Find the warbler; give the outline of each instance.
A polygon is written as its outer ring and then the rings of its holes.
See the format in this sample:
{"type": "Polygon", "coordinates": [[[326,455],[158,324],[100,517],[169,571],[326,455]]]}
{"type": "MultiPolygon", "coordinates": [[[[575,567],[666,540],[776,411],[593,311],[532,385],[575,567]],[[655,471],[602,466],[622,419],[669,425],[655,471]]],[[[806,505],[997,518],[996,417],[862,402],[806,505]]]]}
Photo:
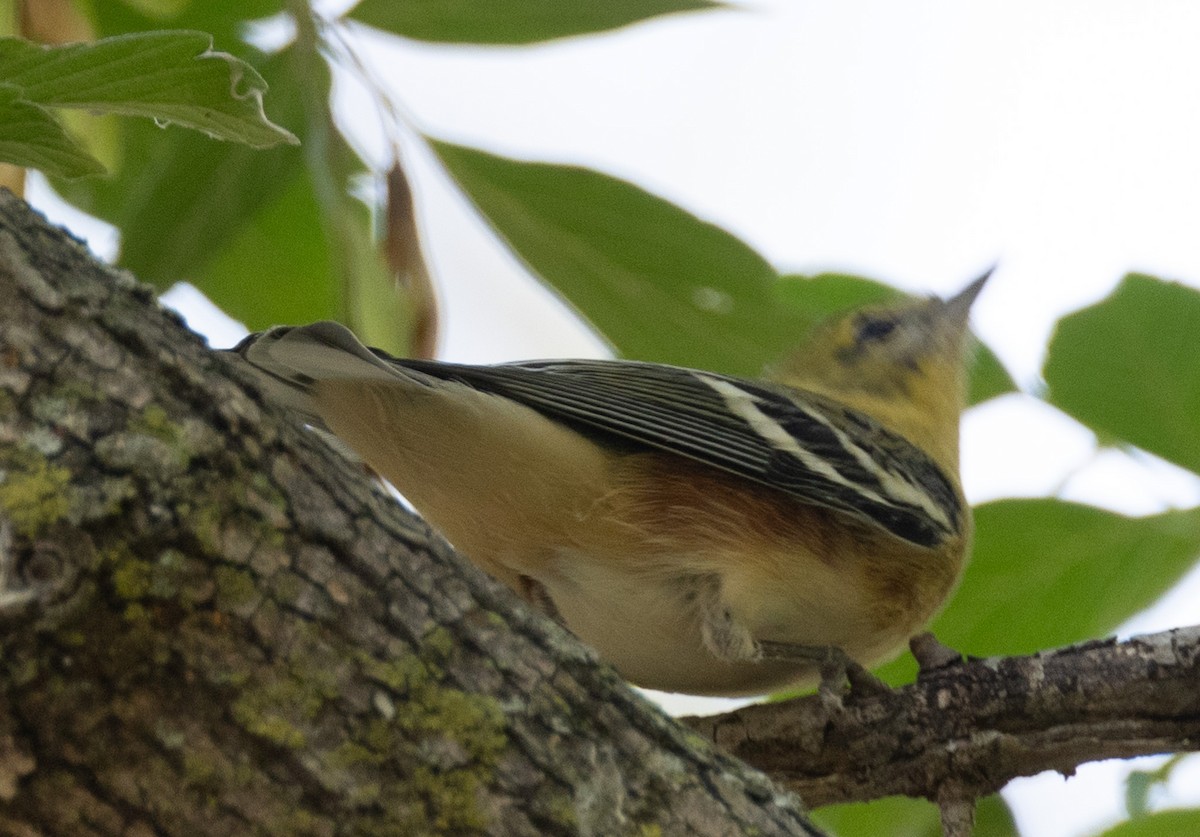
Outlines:
{"type": "Polygon", "coordinates": [[[971,535],[971,520],[958,477],[958,426],[965,393],[965,347],[969,309],[988,278],[986,274],[950,300],[931,298],[851,311],[827,322],[758,381],[655,363],[618,360],[543,360],[486,366],[396,358],[361,344],[348,329],[328,321],[252,334],[231,351],[257,371],[267,390],[306,422],[334,434],[394,486],[460,551],[579,636],[634,684],[662,690],[710,695],[747,695],[814,683],[821,651],[831,648],[868,667],[891,657],[938,612],[960,578],[971,535]]]}

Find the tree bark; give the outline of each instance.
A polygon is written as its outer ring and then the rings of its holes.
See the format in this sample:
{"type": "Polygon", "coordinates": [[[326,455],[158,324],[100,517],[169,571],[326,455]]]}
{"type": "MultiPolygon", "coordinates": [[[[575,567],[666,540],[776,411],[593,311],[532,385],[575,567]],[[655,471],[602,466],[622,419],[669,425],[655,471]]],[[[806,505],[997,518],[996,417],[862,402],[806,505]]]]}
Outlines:
{"type": "Polygon", "coordinates": [[[211,352],[131,278],[104,266],[6,192],[0,195],[0,833],[17,835],[374,834],[815,834],[797,798],[666,718],[564,631],[520,605],[508,591],[482,575],[312,434],[279,419],[223,359],[211,352]]]}

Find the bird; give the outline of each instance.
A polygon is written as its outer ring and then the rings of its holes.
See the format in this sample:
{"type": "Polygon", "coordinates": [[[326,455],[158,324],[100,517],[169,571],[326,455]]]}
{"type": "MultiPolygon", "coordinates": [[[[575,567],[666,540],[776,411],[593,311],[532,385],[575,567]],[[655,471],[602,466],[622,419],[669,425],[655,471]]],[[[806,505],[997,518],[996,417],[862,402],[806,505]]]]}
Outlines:
{"type": "Polygon", "coordinates": [[[228,352],[252,370],[266,395],[306,424],[333,435],[399,491],[426,520],[472,561],[584,641],[636,686],[699,695],[744,696],[815,685],[833,658],[859,668],[889,660],[939,612],[960,579],[973,527],[959,477],[958,426],[965,403],[970,311],[991,270],[948,299],[929,297],[844,311],[812,329],[797,347],[754,379],[636,360],[542,360],[473,365],[396,357],[366,346],[337,322],[277,327],[250,335],[228,352]]]}

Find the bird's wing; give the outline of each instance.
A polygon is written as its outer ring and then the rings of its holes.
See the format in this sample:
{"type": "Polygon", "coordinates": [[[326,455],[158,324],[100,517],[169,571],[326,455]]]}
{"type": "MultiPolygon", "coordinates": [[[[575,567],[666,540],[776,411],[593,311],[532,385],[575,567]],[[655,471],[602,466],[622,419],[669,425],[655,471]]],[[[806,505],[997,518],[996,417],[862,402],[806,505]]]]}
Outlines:
{"type": "Polygon", "coordinates": [[[398,359],[375,353],[393,367],[444,380],[450,380],[511,399],[588,434],[615,437],[637,445],[678,454],[784,492],[799,500],[845,512],[920,546],[934,547],[962,530],[963,516],[958,494],[944,472],[921,450],[863,413],[817,395],[718,374],[658,364],[626,361],[540,361],[478,366],[398,359]]]}

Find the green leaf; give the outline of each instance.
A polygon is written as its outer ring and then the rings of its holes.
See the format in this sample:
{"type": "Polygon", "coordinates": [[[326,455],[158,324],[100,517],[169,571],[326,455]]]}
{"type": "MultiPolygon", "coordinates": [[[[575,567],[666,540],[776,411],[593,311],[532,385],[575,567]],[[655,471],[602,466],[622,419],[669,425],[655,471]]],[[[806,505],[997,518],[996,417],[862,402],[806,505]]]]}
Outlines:
{"type": "MultiPolygon", "coordinates": [[[[516,161],[473,149],[430,140],[434,150],[490,223],[528,267],[556,290],[624,356],[754,377],[799,341],[815,322],[834,312],[899,297],[894,289],[861,278],[829,274],[808,279],[794,276],[780,278],[766,260],[735,236],[632,184],[580,167],[516,161]]],[[[977,401],[1013,388],[1011,380],[990,351],[980,351],[971,392],[977,401]]]]}
{"type": "Polygon", "coordinates": [[[1133,771],[1126,778],[1125,796],[1126,810],[1133,817],[1139,817],[1146,816],[1149,812],[1149,793],[1158,784],[1153,775],[1144,771],[1133,771]]]}
{"type": "Polygon", "coordinates": [[[1180,764],[1190,760],[1191,754],[1180,753],[1172,756],[1153,770],[1134,770],[1126,777],[1125,802],[1127,811],[1132,820],[1150,814],[1150,797],[1153,791],[1167,785],[1171,781],[1173,773],[1180,764]]]}
{"type": "Polygon", "coordinates": [[[975,349],[968,387],[967,402],[972,405],[977,404],[1006,393],[1016,391],[1016,385],[1010,374],[992,350],[985,344],[978,342],[975,349]]]}
{"type": "Polygon", "coordinates": [[[51,175],[72,178],[98,174],[104,171],[103,165],[73,140],[53,115],[37,106],[21,100],[19,90],[0,83],[0,160],[20,166],[37,169],[51,175]]]}
{"type": "Polygon", "coordinates": [[[212,37],[200,32],[150,32],[107,38],[93,43],[46,47],[13,38],[0,39],[0,78],[21,91],[22,98],[42,106],[76,108],[152,118],[161,124],[169,122],[199,130],[215,138],[240,142],[259,149],[297,140],[291,133],[269,121],[262,110],[262,97],[267,84],[252,66],[231,55],[212,51],[212,37]]]}
{"type": "Polygon", "coordinates": [[[74,0],[78,4],[86,7],[100,37],[167,29],[180,30],[192,30],[209,33],[222,48],[241,56],[242,37],[247,21],[265,18],[283,11],[287,0],[124,0],[118,3],[111,0],[74,0]]]}
{"type": "Polygon", "coordinates": [[[976,807],[975,828],[972,837],[1019,837],[1019,832],[1011,810],[1003,797],[998,794],[994,794],[979,801],[976,807]]]}
{"type": "Polygon", "coordinates": [[[799,309],[809,311],[815,320],[823,319],[843,311],[866,306],[884,305],[905,299],[904,294],[895,288],[880,282],[856,275],[836,273],[824,273],[811,276],[793,274],[780,277],[780,299],[799,309]]]}
{"type": "MultiPolygon", "coordinates": [[[[81,184],[56,183],[56,188],[80,207],[116,224],[122,231],[121,264],[164,289],[181,280],[190,281],[226,312],[253,328],[318,319],[341,319],[356,327],[364,337],[394,350],[404,319],[396,314],[395,292],[390,306],[379,301],[378,286],[393,287],[391,276],[376,268],[379,253],[371,240],[368,208],[347,194],[349,183],[365,169],[330,124],[328,67],[313,51],[302,55],[298,46],[268,57],[238,45],[277,91],[270,102],[284,124],[297,126],[306,147],[285,146],[259,151],[231,143],[214,143],[190,132],[161,132],[148,123],[125,120],[120,124],[122,157],[112,178],[81,184]],[[354,317],[359,307],[370,307],[391,329],[363,327],[354,317]]],[[[107,26],[146,24],[122,6],[102,4],[107,26]]],[[[188,21],[220,4],[204,3],[188,7],[188,21]]]]}
{"type": "Polygon", "coordinates": [[[294,76],[302,83],[306,143],[304,153],[322,226],[330,251],[331,278],[339,292],[339,319],[370,344],[396,354],[405,354],[412,321],[411,310],[372,235],[371,213],[367,205],[350,195],[353,180],[365,170],[364,164],[334,124],[329,102],[331,82],[329,69],[321,55],[321,41],[312,17],[298,16],[296,42],[290,51],[294,58],[294,76]]]}
{"type": "Polygon", "coordinates": [[[1142,275],[1129,275],[1108,299],[1062,319],[1051,342],[1044,374],[1049,387],[1048,400],[1104,436],[1123,440],[1200,474],[1200,353],[1196,347],[1200,329],[1200,292],[1142,275]]]}
{"type": "MultiPolygon", "coordinates": [[[[253,228],[257,214],[303,177],[304,161],[301,149],[286,144],[259,151],[234,143],[218,143],[191,131],[161,130],[148,120],[118,119],[109,115],[88,129],[89,148],[110,167],[109,177],[53,184],[60,194],[77,206],[117,226],[121,232],[121,264],[164,290],[183,278],[202,287],[209,263],[219,256],[230,240],[253,228]],[[105,140],[98,148],[95,138],[99,135],[105,140]]],[[[268,103],[282,125],[302,124],[301,85],[289,73],[286,54],[267,57],[235,38],[244,15],[261,15],[279,7],[278,0],[207,0],[188,4],[179,16],[166,21],[140,15],[125,3],[103,0],[93,3],[89,13],[101,34],[112,35],[170,25],[223,33],[219,40],[256,68],[274,89],[268,103]]],[[[263,243],[258,258],[263,265],[286,261],[287,237],[263,243]]],[[[324,241],[319,228],[297,227],[289,235],[304,237],[304,249],[324,241]]],[[[254,274],[230,276],[228,286],[241,286],[241,296],[253,295],[254,274]]],[[[67,117],[85,118],[83,111],[69,111],[67,117]]],[[[210,296],[218,305],[227,306],[230,300],[210,296]]],[[[304,286],[307,276],[296,276],[296,282],[304,286]]]]}
{"type": "MultiPolygon", "coordinates": [[[[1010,499],[985,504],[975,508],[976,534],[974,549],[960,588],[931,628],[940,640],[959,651],[978,656],[1026,654],[1109,634],[1121,623],[1150,604],[1178,581],[1200,556],[1200,509],[1172,511],[1136,519],[1098,508],[1051,499],[1010,499]]],[[[909,682],[915,673],[915,665],[907,654],[882,670],[890,682],[909,682]]]]}
{"type": "MultiPolygon", "coordinates": [[[[182,279],[196,284],[221,308],[237,307],[236,296],[254,296],[254,272],[231,275],[216,292],[205,287],[211,264],[235,238],[250,234],[258,215],[303,178],[304,160],[301,149],[288,145],[260,151],[237,144],[213,142],[193,132],[161,131],[148,122],[123,120],[118,124],[120,158],[110,177],[74,183],[54,183],[61,194],[81,208],[116,225],[122,232],[120,263],[143,279],[164,290],[182,279]]],[[[287,53],[262,60],[261,72],[275,82],[279,94],[272,99],[282,118],[292,124],[302,123],[299,85],[291,75],[287,53]]],[[[306,227],[298,224],[276,238],[260,237],[259,264],[286,262],[291,237],[304,237],[301,251],[325,242],[320,227],[306,227]]],[[[297,285],[306,286],[311,278],[307,273],[295,276],[297,285]]],[[[315,273],[325,261],[318,259],[306,266],[315,273]]],[[[304,217],[302,208],[295,209],[296,219],[304,217]]]]}
{"type": "Polygon", "coordinates": [[[181,11],[185,10],[192,0],[122,0],[126,4],[147,16],[166,21],[178,15],[181,11]]]}
{"type": "Polygon", "coordinates": [[[403,36],[426,41],[486,44],[525,44],[557,38],[605,31],[664,14],[718,8],[723,5],[709,0],[528,0],[483,0],[403,0],[364,0],[348,14],[351,19],[403,36]]]}
{"type": "Polygon", "coordinates": [[[0,36],[14,36],[18,34],[19,16],[16,3],[20,0],[0,0],[0,36]]]}
{"type": "Polygon", "coordinates": [[[274,325],[302,323],[341,317],[337,285],[332,280],[331,254],[327,239],[321,232],[320,214],[314,198],[311,180],[305,173],[289,178],[289,186],[271,202],[246,217],[232,238],[227,241],[192,282],[225,312],[253,330],[260,330],[274,325]]]}
{"type": "Polygon", "coordinates": [[[938,809],[928,801],[903,797],[889,797],[866,803],[857,803],[826,806],[813,811],[813,818],[817,824],[838,837],[941,837],[940,818],[938,809]]]}
{"type": "MultiPolygon", "coordinates": [[[[826,806],[813,811],[813,819],[830,833],[839,837],[941,837],[942,832],[939,809],[926,800],[895,796],[869,802],[826,806]]],[[[1000,795],[994,794],[979,801],[976,807],[973,837],[1019,837],[1015,822],[1006,802],[1000,795]]]]}
{"type": "Polygon", "coordinates": [[[1171,810],[1157,813],[1122,823],[1104,832],[1098,837],[1177,837],[1190,834],[1200,834],[1200,810],[1171,810]]]}
{"type": "Polygon", "coordinates": [[[437,154],[491,224],[533,272],[563,295],[622,355],[650,361],[691,365],[733,374],[756,375],[811,326],[813,316],[784,303],[775,271],[761,256],[731,234],[627,182],[579,167],[517,161],[442,142],[431,142],[437,154]]]}
{"type": "MultiPolygon", "coordinates": [[[[130,202],[120,209],[116,219],[123,232],[121,263],[143,279],[165,288],[182,279],[199,282],[209,263],[232,238],[241,234],[259,210],[291,186],[302,173],[303,160],[290,149],[265,154],[240,146],[214,144],[194,135],[181,134],[160,146],[144,136],[135,144],[146,148],[146,168],[132,177],[148,190],[130,195],[130,202]]],[[[305,232],[299,226],[261,252],[260,259],[271,258],[274,250],[288,246],[288,238],[305,232]]],[[[241,293],[253,292],[248,286],[241,293]]]]}
{"type": "MultiPolygon", "coordinates": [[[[826,806],[815,810],[812,815],[817,824],[838,837],[942,837],[939,809],[929,801],[895,796],[867,802],[826,806]]],[[[1018,833],[1011,812],[1002,797],[992,794],[977,804],[974,837],[1017,837],[1018,833]]]]}
{"type": "MultiPolygon", "coordinates": [[[[863,306],[885,304],[901,299],[903,295],[894,288],[872,280],[847,274],[825,273],[808,278],[792,275],[781,278],[779,293],[783,300],[818,319],[843,311],[863,306]]],[[[1015,383],[994,353],[986,345],[979,343],[974,351],[969,381],[968,404],[977,404],[1015,389],[1015,383]]]]}

